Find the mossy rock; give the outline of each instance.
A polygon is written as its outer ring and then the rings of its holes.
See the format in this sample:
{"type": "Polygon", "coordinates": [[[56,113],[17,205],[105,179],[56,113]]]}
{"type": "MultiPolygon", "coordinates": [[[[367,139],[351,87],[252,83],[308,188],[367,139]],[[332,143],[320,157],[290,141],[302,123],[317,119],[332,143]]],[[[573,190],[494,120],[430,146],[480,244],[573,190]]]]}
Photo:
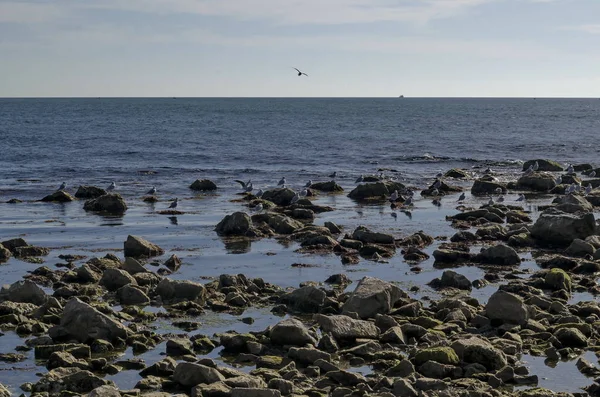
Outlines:
{"type": "Polygon", "coordinates": [[[533,166],[537,162],[539,167],[537,171],[548,171],[552,172],[563,171],[564,167],[557,162],[552,160],[540,159],[535,159],[533,160],[529,160],[524,163],[522,170],[525,171],[531,166],[533,166]]]}
{"type": "Polygon", "coordinates": [[[558,268],[554,268],[546,273],[545,279],[545,283],[550,289],[555,290],[565,290],[570,293],[572,290],[572,282],[570,276],[563,270],[558,268]]]}
{"type": "Polygon", "coordinates": [[[459,363],[459,359],[455,351],[450,347],[435,347],[423,349],[417,352],[414,357],[413,360],[416,365],[421,365],[428,361],[434,361],[443,364],[456,365],[459,363]]]}

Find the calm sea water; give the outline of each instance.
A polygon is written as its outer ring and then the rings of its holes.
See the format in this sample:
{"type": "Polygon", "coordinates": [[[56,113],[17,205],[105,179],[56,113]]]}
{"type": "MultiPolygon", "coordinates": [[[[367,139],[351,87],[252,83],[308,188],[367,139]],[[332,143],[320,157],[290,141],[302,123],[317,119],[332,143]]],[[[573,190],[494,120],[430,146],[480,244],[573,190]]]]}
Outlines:
{"type": "MultiPolygon", "coordinates": [[[[55,269],[61,253],[100,257],[110,252],[122,256],[123,243],[129,234],[139,235],[163,247],[168,255],[176,253],[185,263],[172,277],[201,281],[226,273],[244,273],[288,288],[307,280],[322,281],[333,273],[347,273],[355,282],[366,274],[398,283],[407,290],[416,284],[422,289],[412,296],[436,295],[425,284],[443,272],[433,267],[433,259],[421,263],[422,273],[413,273],[399,254],[382,264],[364,260],[354,266],[344,266],[335,255],[313,256],[296,252],[298,245],[268,239],[236,246],[217,237],[213,227],[224,215],[247,208],[237,201],[240,190],[234,179],[252,179],[256,188],[272,188],[283,175],[296,190],[309,180],[326,180],[329,173],[338,171],[338,182],[349,192],[360,174],[377,173],[379,168],[418,188],[426,188],[436,173],[457,166],[477,173],[490,166],[506,179],[513,179],[520,172],[522,161],[533,158],[549,158],[564,162],[598,164],[597,136],[600,131],[600,100],[520,99],[170,99],[0,99],[0,240],[22,236],[30,243],[51,248],[43,264],[55,269]],[[81,183],[106,187],[113,179],[130,207],[123,217],[106,217],[84,212],[80,201],[64,204],[37,202],[65,181],[72,194],[81,183]],[[194,193],[187,188],[197,178],[211,178],[220,187],[216,193],[194,193]],[[157,214],[178,196],[183,215],[173,217],[157,214]],[[152,186],[157,186],[159,203],[145,204],[141,197],[152,186]],[[19,204],[6,204],[11,197],[25,201],[19,204]],[[291,267],[298,262],[310,267],[291,267]]],[[[411,220],[400,214],[394,219],[385,203],[366,205],[354,202],[343,195],[319,195],[316,204],[333,206],[335,211],[318,215],[315,224],[334,221],[350,232],[359,224],[400,237],[421,230],[435,236],[451,236],[454,232],[444,216],[456,214],[456,197],[448,197],[440,209],[419,198],[411,220]]],[[[38,369],[29,361],[16,366],[0,363],[0,378],[14,390],[24,381],[35,381],[38,369]]],[[[0,283],[12,283],[41,265],[12,259],[0,266],[0,283]]],[[[559,391],[574,391],[586,382],[552,377],[540,383],[559,391]]],[[[221,327],[245,327],[235,319],[220,317],[216,324],[197,331],[210,334],[221,327]]],[[[10,347],[24,342],[10,331],[0,338],[0,353],[12,351],[10,347]]],[[[122,388],[132,388],[138,378],[136,371],[126,371],[115,378],[122,388]]],[[[471,294],[483,303],[499,285],[490,285],[471,294]]],[[[275,321],[268,312],[255,314],[257,330],[275,321]]],[[[526,204],[535,218],[538,204],[548,204],[553,198],[542,196],[526,204]]],[[[458,269],[471,280],[483,277],[484,271],[475,267],[458,269]]],[[[553,371],[530,359],[533,373],[549,375],[553,371]]],[[[528,253],[524,252],[522,269],[538,269],[528,253]]],[[[477,206],[488,200],[467,196],[467,205],[477,206]]],[[[146,354],[148,365],[160,358],[158,350],[146,354]]],[[[577,300],[592,298],[584,294],[573,297],[577,300]]],[[[204,324],[210,324],[209,318],[198,318],[204,324]]],[[[568,363],[571,372],[577,373],[573,363],[568,363]]],[[[425,250],[431,254],[438,242],[425,250]]],[[[456,182],[467,188],[471,182],[456,182]]],[[[517,197],[509,194],[508,204],[517,197]]]]}

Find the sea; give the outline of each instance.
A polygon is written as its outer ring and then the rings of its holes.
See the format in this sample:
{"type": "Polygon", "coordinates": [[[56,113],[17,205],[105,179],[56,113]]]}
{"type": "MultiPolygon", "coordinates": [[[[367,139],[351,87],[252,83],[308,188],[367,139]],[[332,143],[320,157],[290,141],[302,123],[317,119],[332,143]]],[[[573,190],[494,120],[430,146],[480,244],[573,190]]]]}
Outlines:
{"type": "MultiPolygon", "coordinates": [[[[444,271],[433,266],[433,259],[421,263],[421,272],[412,272],[399,253],[385,264],[364,260],[357,265],[343,265],[336,255],[309,255],[297,251],[298,245],[273,239],[234,243],[218,238],[213,227],[226,215],[236,211],[251,211],[240,198],[241,188],[235,180],[252,180],[254,188],[271,189],[284,176],[290,189],[299,190],[309,181],[326,181],[337,171],[336,182],[346,190],[343,194],[317,196],[313,202],[336,209],[316,216],[315,225],[331,220],[350,233],[359,225],[400,237],[422,230],[440,239],[425,251],[431,254],[439,242],[455,233],[444,217],[458,213],[455,196],[444,197],[441,208],[418,196],[410,218],[399,212],[394,218],[387,203],[360,204],[346,197],[360,175],[385,175],[418,190],[430,186],[437,173],[460,167],[475,178],[489,168],[500,181],[516,180],[526,159],[553,159],[565,165],[585,163],[599,166],[597,143],[600,132],[600,99],[419,98],[151,98],[5,99],[0,99],[0,240],[21,237],[31,244],[51,248],[41,264],[12,259],[0,265],[0,284],[11,284],[42,265],[55,270],[65,254],[83,255],[78,265],[93,257],[112,253],[122,258],[123,244],[128,235],[142,236],[166,249],[164,258],[174,253],[184,261],[181,269],[169,277],[206,282],[222,274],[246,274],[288,288],[310,281],[322,282],[331,274],[346,273],[355,283],[366,274],[397,283],[417,298],[438,297],[426,284],[444,271]],[[80,184],[107,187],[113,180],[129,207],[124,216],[104,216],[83,211],[83,201],[60,204],[39,202],[65,182],[72,195],[80,184]],[[219,190],[202,194],[188,189],[196,179],[211,179],[219,190]],[[177,197],[182,215],[171,216],[159,214],[177,197]],[[146,203],[142,199],[153,185],[157,188],[158,203],[146,203]],[[16,204],[6,203],[13,198],[23,201],[16,204]]],[[[524,363],[540,376],[540,386],[572,392],[592,382],[577,371],[574,360],[553,367],[534,357],[523,357],[524,363]]],[[[242,331],[263,329],[280,320],[266,308],[252,308],[243,315],[255,317],[254,325],[243,324],[236,316],[207,314],[196,320],[204,324],[197,332],[209,335],[231,329],[242,331]]],[[[23,382],[34,382],[42,369],[30,353],[24,363],[0,363],[0,379],[16,393],[23,382]]],[[[0,353],[10,352],[25,341],[11,331],[0,332],[0,353]]],[[[125,371],[111,377],[121,388],[131,389],[140,378],[136,371],[125,371]]],[[[542,195],[527,201],[526,208],[535,218],[540,205],[548,204],[554,197],[542,195]]],[[[466,205],[477,207],[490,199],[469,196],[470,181],[448,181],[468,189],[466,205]]],[[[484,303],[500,284],[491,284],[470,294],[484,303]]],[[[522,252],[524,277],[538,269],[530,254],[522,252]]],[[[457,269],[471,280],[483,278],[484,271],[473,266],[457,269]]],[[[148,365],[162,358],[160,347],[142,356],[148,365]]],[[[152,324],[158,332],[175,332],[167,323],[152,324]]],[[[596,299],[582,292],[573,296],[573,301],[596,299]]],[[[508,193],[507,204],[516,199],[516,194],[508,193]]],[[[220,359],[217,350],[210,357],[220,359]]],[[[134,356],[129,349],[123,357],[134,356]]],[[[369,367],[359,369],[368,375],[369,367]]]]}

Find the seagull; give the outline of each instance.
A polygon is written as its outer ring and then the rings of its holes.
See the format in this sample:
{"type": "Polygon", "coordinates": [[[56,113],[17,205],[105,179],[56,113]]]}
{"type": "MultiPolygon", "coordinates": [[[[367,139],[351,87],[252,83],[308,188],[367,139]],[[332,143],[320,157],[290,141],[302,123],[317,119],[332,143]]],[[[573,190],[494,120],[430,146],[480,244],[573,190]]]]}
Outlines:
{"type": "Polygon", "coordinates": [[[591,172],[588,174],[588,177],[593,178],[597,175],[596,174],[595,170],[591,172]]]}
{"type": "Polygon", "coordinates": [[[311,187],[313,183],[312,180],[309,180],[305,185],[304,187],[306,188],[310,188],[311,187]]]}
{"type": "Polygon", "coordinates": [[[64,190],[66,187],[66,182],[63,182],[57,190],[58,191],[64,190]]]}
{"type": "Polygon", "coordinates": [[[413,204],[413,198],[411,197],[409,197],[404,201],[403,206],[412,206],[413,204]]]}
{"type": "Polygon", "coordinates": [[[433,186],[435,189],[439,189],[441,186],[441,181],[438,179],[436,179],[436,180],[433,185],[433,186]]]}
{"type": "Polygon", "coordinates": [[[519,194],[517,199],[515,200],[518,201],[525,201],[525,195],[521,193],[522,194],[519,194]]]}
{"type": "Polygon", "coordinates": [[[586,186],[585,191],[585,195],[587,195],[591,193],[592,189],[593,189],[591,184],[590,183],[586,186]]]}
{"type": "Polygon", "coordinates": [[[113,180],[109,186],[108,185],[107,191],[111,191],[116,189],[116,184],[113,180]]]}
{"type": "Polygon", "coordinates": [[[286,184],[286,180],[285,177],[282,177],[278,183],[278,186],[283,186],[284,188],[286,184]]]}
{"type": "Polygon", "coordinates": [[[157,190],[155,186],[153,186],[150,190],[146,192],[146,194],[151,195],[152,195],[156,194],[157,190]]]}
{"type": "Polygon", "coordinates": [[[176,199],[170,204],[169,209],[175,209],[178,205],[178,198],[174,198],[176,199]]]}
{"type": "Polygon", "coordinates": [[[441,204],[441,199],[435,198],[432,202],[435,206],[439,207],[443,204],[441,204]]]}
{"type": "Polygon", "coordinates": [[[562,184],[562,177],[560,174],[555,180],[556,185],[558,185],[562,184]]]}
{"type": "Polygon", "coordinates": [[[396,202],[394,201],[398,200],[398,192],[396,189],[391,195],[389,199],[390,202],[396,202]]]}
{"type": "Polygon", "coordinates": [[[405,214],[409,219],[412,219],[412,215],[411,211],[407,210],[401,210],[401,212],[405,214]]]}
{"type": "Polygon", "coordinates": [[[248,183],[244,189],[244,192],[248,192],[248,193],[252,191],[253,189],[253,185],[251,181],[250,183],[248,183]]]}
{"type": "Polygon", "coordinates": [[[302,190],[299,195],[301,196],[299,197],[306,197],[308,195],[308,191],[306,188],[302,190]]]}
{"type": "Polygon", "coordinates": [[[524,175],[527,176],[533,173],[534,171],[534,167],[535,166],[531,165],[524,171],[524,175]]]}
{"type": "Polygon", "coordinates": [[[256,205],[253,209],[255,212],[259,212],[263,210],[263,205],[264,204],[260,203],[256,205]]]}
{"type": "Polygon", "coordinates": [[[459,196],[458,201],[459,202],[465,200],[466,196],[464,192],[459,196]]]}
{"type": "Polygon", "coordinates": [[[497,202],[504,202],[505,198],[504,200],[504,196],[501,195],[497,200],[497,202]]]}
{"type": "Polygon", "coordinates": [[[436,174],[436,178],[438,178],[438,179],[443,177],[443,173],[439,172],[440,173],[436,174]]]}
{"type": "Polygon", "coordinates": [[[308,75],[306,73],[302,72],[298,69],[294,67],[294,69],[298,72],[298,76],[300,76],[304,75],[308,77],[308,75]]]}
{"type": "Polygon", "coordinates": [[[574,172],[574,168],[572,164],[569,164],[568,168],[567,169],[567,174],[573,174],[574,172]]]}
{"type": "Polygon", "coordinates": [[[337,171],[334,172],[327,177],[334,179],[335,179],[337,175],[337,171]]]}
{"type": "Polygon", "coordinates": [[[565,189],[565,194],[567,195],[573,193],[574,189],[574,186],[572,185],[568,185],[565,189]]]}
{"type": "Polygon", "coordinates": [[[354,183],[360,183],[364,181],[364,175],[362,175],[354,181],[356,182],[354,183]]]}
{"type": "Polygon", "coordinates": [[[533,171],[537,171],[539,169],[539,165],[537,160],[533,166],[533,171]]]}
{"type": "Polygon", "coordinates": [[[439,194],[439,192],[437,188],[435,190],[434,188],[431,192],[431,196],[438,196],[439,194]]]}
{"type": "Polygon", "coordinates": [[[392,212],[391,215],[394,219],[397,219],[397,213],[396,212],[392,212]]]}
{"type": "Polygon", "coordinates": [[[491,174],[494,172],[490,169],[492,168],[487,168],[484,172],[484,174],[491,174]]]}
{"type": "Polygon", "coordinates": [[[298,201],[300,197],[298,193],[296,193],[292,198],[290,202],[290,204],[294,204],[298,201]]]}
{"type": "Polygon", "coordinates": [[[499,187],[495,189],[495,193],[498,194],[502,194],[503,190],[501,187],[499,187]]]}
{"type": "Polygon", "coordinates": [[[489,207],[490,206],[494,205],[494,201],[492,197],[491,196],[488,202],[489,207]]]}
{"type": "Polygon", "coordinates": [[[240,180],[234,180],[234,181],[239,183],[244,191],[248,191],[246,190],[249,185],[252,185],[252,183],[251,179],[247,181],[249,182],[244,182],[240,180]]]}
{"type": "Polygon", "coordinates": [[[262,189],[259,189],[257,193],[254,195],[259,198],[260,197],[262,196],[264,192],[263,191],[262,189]]]}

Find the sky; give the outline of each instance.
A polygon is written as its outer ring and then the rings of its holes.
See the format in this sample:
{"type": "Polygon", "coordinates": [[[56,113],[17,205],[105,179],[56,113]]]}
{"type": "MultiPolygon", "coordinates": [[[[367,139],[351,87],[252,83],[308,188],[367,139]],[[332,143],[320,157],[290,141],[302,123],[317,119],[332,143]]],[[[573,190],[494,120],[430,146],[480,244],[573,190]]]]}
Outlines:
{"type": "Polygon", "coordinates": [[[396,97],[400,95],[412,97],[600,97],[600,0],[75,0],[0,0],[0,97],[396,97]],[[310,75],[298,77],[294,66],[310,75]]]}

